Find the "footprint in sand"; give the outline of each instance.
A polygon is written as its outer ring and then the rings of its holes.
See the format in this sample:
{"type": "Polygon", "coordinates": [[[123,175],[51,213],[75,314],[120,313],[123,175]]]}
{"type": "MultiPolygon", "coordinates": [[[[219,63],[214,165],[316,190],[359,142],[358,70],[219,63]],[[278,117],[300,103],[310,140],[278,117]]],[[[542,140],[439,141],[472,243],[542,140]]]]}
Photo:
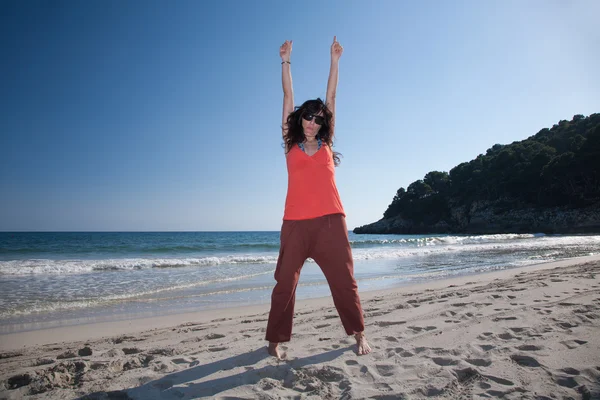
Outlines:
{"type": "Polygon", "coordinates": [[[527,327],[512,327],[508,329],[515,333],[521,333],[529,330],[531,328],[527,327]]]}
{"type": "Polygon", "coordinates": [[[28,374],[19,374],[21,375],[16,375],[8,379],[7,383],[7,387],[10,391],[11,390],[17,389],[23,386],[29,385],[32,381],[32,377],[28,374]]]}
{"type": "Polygon", "coordinates": [[[579,306],[582,304],[576,303],[565,302],[561,302],[557,304],[560,306],[566,306],[564,307],[573,306],[579,306]]]}
{"type": "Polygon", "coordinates": [[[412,306],[412,307],[416,308],[420,307],[421,304],[418,304],[421,302],[417,300],[412,299],[414,300],[409,300],[407,301],[408,305],[412,306]]]}
{"type": "Polygon", "coordinates": [[[398,355],[401,357],[407,358],[409,357],[413,357],[414,355],[413,353],[404,349],[400,347],[395,347],[397,348],[390,348],[386,349],[386,351],[388,358],[395,356],[393,355],[398,355]]]}
{"type": "Polygon", "coordinates": [[[487,367],[491,365],[492,364],[491,360],[486,359],[482,359],[478,358],[479,359],[465,359],[466,362],[475,366],[483,367],[487,367]]]}
{"type": "MultiPolygon", "coordinates": [[[[114,344],[119,344],[125,341],[136,341],[136,337],[132,336],[122,336],[109,340],[114,344]]],[[[142,339],[140,340],[144,340],[146,339],[142,339]]]]}
{"type": "Polygon", "coordinates": [[[222,334],[212,333],[210,334],[205,336],[204,338],[208,340],[211,340],[223,338],[226,336],[222,334]]]}
{"type": "Polygon", "coordinates": [[[569,388],[574,388],[578,386],[577,381],[571,376],[559,375],[557,376],[553,376],[553,379],[558,385],[569,388]]]}
{"type": "Polygon", "coordinates": [[[476,315],[472,314],[474,313],[468,312],[462,315],[460,315],[460,318],[464,320],[471,319],[476,315]]]}
{"type": "Polygon", "coordinates": [[[67,351],[63,353],[62,353],[55,358],[60,359],[66,359],[78,357],[77,356],[73,351],[67,351]]]}
{"type": "Polygon", "coordinates": [[[495,322],[496,322],[504,320],[508,321],[512,320],[516,320],[519,318],[512,316],[508,317],[497,317],[492,320],[495,322]]]}
{"type": "MultiPolygon", "coordinates": [[[[509,395],[516,392],[519,393],[524,393],[527,391],[526,390],[519,387],[518,387],[505,391],[495,390],[491,389],[485,392],[488,395],[494,398],[505,398],[509,395]]],[[[541,397],[536,397],[536,400],[546,400],[543,396],[541,397]]]]}
{"type": "Polygon", "coordinates": [[[194,360],[186,358],[175,358],[177,359],[172,359],[171,362],[175,364],[191,364],[194,360]]]}
{"type": "Polygon", "coordinates": [[[505,340],[510,340],[514,339],[521,340],[521,338],[517,336],[515,336],[510,333],[506,332],[507,333],[503,333],[497,336],[500,337],[498,338],[505,340]]]}
{"type": "Polygon", "coordinates": [[[369,370],[369,369],[366,365],[362,365],[357,362],[353,360],[348,360],[345,362],[348,367],[347,370],[350,373],[344,375],[349,375],[358,378],[362,381],[366,381],[369,383],[373,383],[378,380],[373,375],[369,370]]]}
{"type": "Polygon", "coordinates": [[[440,314],[440,316],[447,317],[452,317],[456,315],[457,313],[453,311],[449,310],[447,311],[446,311],[440,314]]]}
{"type": "Polygon", "coordinates": [[[560,371],[565,373],[569,375],[572,375],[577,376],[575,375],[580,375],[580,371],[574,368],[568,367],[561,369],[560,371]]]}
{"type": "Polygon", "coordinates": [[[209,327],[206,327],[202,326],[204,327],[199,327],[191,328],[191,331],[194,332],[201,331],[209,329],[209,327]]]}
{"type": "Polygon", "coordinates": [[[542,346],[532,345],[520,345],[522,346],[517,346],[516,349],[523,351],[538,351],[543,349],[543,347],[542,346]]]}
{"type": "Polygon", "coordinates": [[[156,348],[148,351],[149,354],[154,355],[169,356],[173,356],[175,352],[174,349],[168,348],[156,348]]]}
{"type": "Polygon", "coordinates": [[[491,339],[495,336],[494,335],[492,332],[485,332],[479,335],[478,334],[478,339],[482,340],[486,340],[491,339]]]}
{"type": "Polygon", "coordinates": [[[141,352],[143,350],[141,350],[137,348],[123,348],[122,351],[127,355],[132,354],[136,354],[141,352]]]}
{"type": "Polygon", "coordinates": [[[218,352],[223,351],[228,349],[228,347],[209,347],[207,350],[211,352],[218,352]]]}
{"type": "Polygon", "coordinates": [[[498,377],[491,375],[482,375],[483,377],[488,379],[488,380],[492,381],[501,385],[508,386],[514,386],[514,382],[511,381],[500,377],[498,377]]]}
{"type": "Polygon", "coordinates": [[[396,374],[397,366],[390,364],[376,364],[375,367],[376,370],[379,375],[384,377],[393,376],[396,374]]]}
{"type": "Polygon", "coordinates": [[[526,355],[514,354],[509,357],[514,361],[514,362],[521,366],[528,367],[537,368],[535,367],[539,367],[542,365],[534,358],[526,355]]]}
{"type": "Polygon", "coordinates": [[[572,328],[578,327],[580,325],[576,324],[573,324],[569,322],[556,321],[557,323],[556,325],[563,329],[568,330],[569,330],[572,328]]]}
{"type": "Polygon", "coordinates": [[[457,303],[452,303],[449,305],[456,307],[464,307],[469,305],[473,303],[469,303],[459,302],[457,303]]]}
{"type": "Polygon", "coordinates": [[[379,321],[375,322],[375,325],[383,327],[386,327],[396,325],[406,324],[406,321],[379,321]]]}
{"type": "Polygon", "coordinates": [[[409,329],[413,331],[413,333],[418,333],[424,330],[427,331],[429,331],[437,329],[437,327],[433,326],[420,327],[416,326],[408,326],[407,329],[409,329]]]}
{"type": "Polygon", "coordinates": [[[579,340],[575,339],[576,340],[571,340],[561,341],[560,343],[562,344],[569,349],[573,349],[589,342],[583,340],[579,340]]]}
{"type": "Polygon", "coordinates": [[[440,366],[447,366],[456,365],[458,364],[460,360],[444,357],[433,357],[432,360],[434,363],[440,366]]]}
{"type": "Polygon", "coordinates": [[[52,364],[56,361],[55,360],[48,358],[39,358],[32,362],[32,366],[39,366],[52,364]]]}
{"type": "Polygon", "coordinates": [[[365,316],[368,317],[376,317],[384,315],[390,313],[385,311],[380,311],[378,312],[365,312],[365,316]]]}
{"type": "Polygon", "coordinates": [[[474,369],[469,367],[470,368],[461,369],[457,369],[453,370],[453,372],[457,379],[459,383],[463,384],[463,385],[473,381],[481,379],[481,375],[478,371],[474,369]]]}
{"type": "MultiPolygon", "coordinates": [[[[388,392],[393,391],[393,389],[389,384],[385,383],[375,383],[373,386],[375,389],[381,392],[388,392]]],[[[383,397],[380,396],[375,398],[383,400],[387,397],[383,397]]],[[[384,395],[382,396],[386,396],[388,395],[384,395]]]]}
{"type": "Polygon", "coordinates": [[[594,307],[589,305],[584,305],[585,308],[574,309],[573,312],[577,314],[578,318],[584,323],[589,323],[595,320],[600,319],[600,313],[594,312],[594,311],[598,310],[594,307]]]}

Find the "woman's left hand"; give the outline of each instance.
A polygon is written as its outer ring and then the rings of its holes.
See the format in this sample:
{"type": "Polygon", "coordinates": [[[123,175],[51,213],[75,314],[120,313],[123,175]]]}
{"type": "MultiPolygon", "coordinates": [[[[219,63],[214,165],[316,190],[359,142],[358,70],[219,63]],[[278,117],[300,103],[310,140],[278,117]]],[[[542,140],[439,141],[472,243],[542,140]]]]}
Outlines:
{"type": "Polygon", "coordinates": [[[340,58],[343,52],[343,46],[337,41],[336,36],[334,36],[333,43],[331,46],[331,57],[332,61],[338,61],[340,58]]]}

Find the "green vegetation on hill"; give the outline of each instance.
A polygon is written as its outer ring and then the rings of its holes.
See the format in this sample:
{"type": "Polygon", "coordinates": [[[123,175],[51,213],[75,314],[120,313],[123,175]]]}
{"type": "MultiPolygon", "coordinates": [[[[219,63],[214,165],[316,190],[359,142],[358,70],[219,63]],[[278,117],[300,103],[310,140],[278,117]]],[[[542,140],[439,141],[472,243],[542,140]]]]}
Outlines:
{"type": "Polygon", "coordinates": [[[433,225],[442,222],[451,227],[454,223],[453,210],[460,206],[467,210],[476,202],[486,202],[494,205],[494,213],[523,208],[566,207],[572,209],[588,207],[600,202],[600,114],[596,113],[589,116],[575,115],[571,121],[562,120],[551,128],[545,128],[529,138],[506,145],[497,144],[470,161],[462,163],[451,169],[449,173],[436,171],[428,172],[423,179],[413,182],[405,189],[401,186],[384,214],[384,219],[401,218],[414,224],[433,225]]]}

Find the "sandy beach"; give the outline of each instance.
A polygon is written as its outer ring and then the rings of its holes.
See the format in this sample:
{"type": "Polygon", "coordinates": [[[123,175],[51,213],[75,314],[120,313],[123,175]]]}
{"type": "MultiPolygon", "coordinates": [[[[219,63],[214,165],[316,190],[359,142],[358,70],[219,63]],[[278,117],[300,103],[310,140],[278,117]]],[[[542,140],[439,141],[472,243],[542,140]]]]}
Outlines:
{"type": "Polygon", "coordinates": [[[600,399],[600,255],[432,282],[389,290],[362,293],[366,332],[374,352],[358,357],[353,337],[346,337],[330,297],[297,302],[293,340],[283,346],[287,359],[280,361],[268,356],[264,336],[269,307],[265,305],[156,318],[65,327],[0,336],[0,399],[193,399],[197,398],[256,399],[300,398],[305,399],[417,399],[428,398],[451,399],[489,398],[519,399],[600,399]]]}

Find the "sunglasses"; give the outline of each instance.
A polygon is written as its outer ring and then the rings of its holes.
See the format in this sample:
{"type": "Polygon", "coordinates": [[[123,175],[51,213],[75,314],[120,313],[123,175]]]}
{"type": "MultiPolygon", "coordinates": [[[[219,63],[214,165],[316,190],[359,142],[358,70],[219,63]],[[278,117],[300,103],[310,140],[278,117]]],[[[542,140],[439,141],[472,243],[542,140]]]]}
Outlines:
{"type": "Polygon", "coordinates": [[[315,124],[319,125],[323,125],[325,122],[325,118],[322,116],[318,116],[311,113],[306,113],[302,115],[303,119],[309,122],[313,120],[314,119],[315,124]]]}

